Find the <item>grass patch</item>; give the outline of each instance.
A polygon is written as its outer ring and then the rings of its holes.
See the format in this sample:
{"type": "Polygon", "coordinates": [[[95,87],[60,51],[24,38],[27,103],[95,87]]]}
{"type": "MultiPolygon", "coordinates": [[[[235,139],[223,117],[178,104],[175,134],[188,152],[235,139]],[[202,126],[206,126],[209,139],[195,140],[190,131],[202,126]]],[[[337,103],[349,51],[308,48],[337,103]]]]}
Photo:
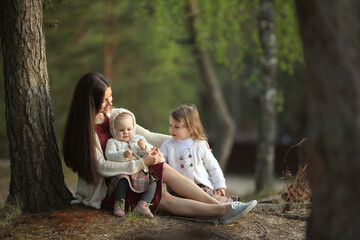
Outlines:
{"type": "Polygon", "coordinates": [[[17,200],[13,201],[15,202],[10,203],[6,203],[5,206],[0,209],[0,228],[3,228],[8,224],[14,219],[18,218],[21,214],[22,210],[21,212],[22,207],[19,201],[17,200]]]}
{"type": "Polygon", "coordinates": [[[130,209],[130,210],[126,212],[126,216],[127,220],[131,221],[132,222],[144,222],[149,220],[150,219],[145,216],[135,212],[133,209],[130,209]]]}

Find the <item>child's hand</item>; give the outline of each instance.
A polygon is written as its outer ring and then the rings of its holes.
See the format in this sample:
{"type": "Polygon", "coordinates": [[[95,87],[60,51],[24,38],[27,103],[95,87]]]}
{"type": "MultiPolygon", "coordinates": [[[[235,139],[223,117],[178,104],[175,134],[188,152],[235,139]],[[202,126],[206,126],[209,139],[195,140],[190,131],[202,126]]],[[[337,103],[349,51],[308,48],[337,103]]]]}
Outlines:
{"type": "Polygon", "coordinates": [[[220,188],[216,190],[216,193],[221,196],[225,196],[225,189],[224,188],[220,188]]]}
{"type": "Polygon", "coordinates": [[[212,151],[212,150],[209,145],[207,141],[206,140],[206,145],[209,150],[212,151]]]}
{"type": "Polygon", "coordinates": [[[130,158],[133,154],[132,150],[126,150],[123,155],[124,155],[125,158],[130,158]]]}
{"type": "Polygon", "coordinates": [[[145,143],[143,139],[140,139],[138,142],[138,146],[139,146],[141,150],[145,150],[146,148],[146,147],[145,143]]]}

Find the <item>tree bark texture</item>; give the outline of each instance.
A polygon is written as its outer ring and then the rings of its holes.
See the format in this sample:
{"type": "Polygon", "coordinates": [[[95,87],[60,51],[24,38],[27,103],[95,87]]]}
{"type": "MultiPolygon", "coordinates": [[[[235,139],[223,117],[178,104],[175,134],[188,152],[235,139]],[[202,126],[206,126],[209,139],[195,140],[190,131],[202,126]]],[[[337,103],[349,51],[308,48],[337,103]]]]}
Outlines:
{"type": "Polygon", "coordinates": [[[196,0],[188,0],[187,8],[187,12],[189,15],[189,20],[188,24],[191,41],[193,44],[193,53],[196,59],[205,88],[211,99],[212,104],[214,108],[211,112],[215,115],[218,123],[218,135],[216,143],[217,145],[216,149],[218,153],[217,157],[221,168],[224,172],[233,146],[235,130],[235,124],[230,114],[220,87],[217,78],[210,55],[206,50],[201,49],[196,40],[197,32],[195,25],[199,22],[198,16],[199,10],[196,0]]]}
{"type": "Polygon", "coordinates": [[[272,187],[273,183],[274,167],[276,136],[276,125],[277,107],[276,103],[277,85],[277,66],[276,43],[276,38],[274,30],[274,19],[273,15],[274,9],[274,5],[273,0],[260,0],[259,25],[259,30],[260,42],[262,47],[263,53],[261,64],[262,66],[262,70],[260,78],[261,87],[260,98],[260,109],[261,107],[259,126],[259,132],[256,156],[255,172],[256,180],[256,191],[259,192],[272,187]]]}
{"type": "Polygon", "coordinates": [[[355,0],[338,1],[334,0],[329,1],[321,0],[297,0],[296,4],[303,43],[307,74],[307,102],[309,122],[308,130],[310,159],[310,179],[313,195],[313,205],[311,218],[308,227],[308,239],[358,239],[360,235],[360,159],[360,47],[360,2],[355,0]]]}
{"type": "Polygon", "coordinates": [[[65,207],[69,205],[72,195],[65,185],[63,172],[54,130],[54,119],[51,104],[45,50],[45,38],[43,30],[42,0],[17,1],[11,0],[1,0],[1,35],[4,70],[5,87],[6,123],[10,149],[10,159],[11,177],[8,201],[17,199],[22,205],[23,210],[29,212],[41,212],[65,207]]]}

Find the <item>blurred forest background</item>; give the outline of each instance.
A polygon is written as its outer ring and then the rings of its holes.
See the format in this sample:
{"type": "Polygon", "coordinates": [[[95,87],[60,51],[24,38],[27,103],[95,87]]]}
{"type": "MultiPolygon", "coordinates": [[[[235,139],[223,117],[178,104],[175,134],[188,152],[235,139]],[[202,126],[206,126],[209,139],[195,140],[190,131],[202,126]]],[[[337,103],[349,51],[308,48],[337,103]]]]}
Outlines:
{"type": "MultiPolygon", "coordinates": [[[[61,140],[70,102],[76,82],[84,73],[92,71],[101,72],[111,80],[115,107],[124,107],[134,112],[140,125],[154,132],[168,133],[168,120],[170,111],[182,104],[192,103],[198,106],[201,118],[208,135],[211,146],[216,146],[217,124],[202,81],[189,41],[189,32],[186,20],[188,14],[185,10],[186,1],[170,0],[96,0],[90,1],[46,0],[44,4],[44,20],[46,27],[46,49],[52,104],[55,117],[55,128],[58,144],[61,150],[61,140]]],[[[258,22],[259,0],[198,0],[200,24],[196,24],[198,46],[209,52],[214,65],[215,71],[231,115],[236,125],[236,130],[233,149],[228,166],[235,162],[237,167],[228,167],[227,171],[242,172],[251,169],[255,162],[254,156],[245,154],[247,147],[250,153],[254,153],[258,134],[258,126],[260,110],[260,62],[262,51],[260,44],[258,22]],[[244,151],[235,151],[243,148],[244,151]]],[[[306,122],[304,69],[301,43],[299,38],[293,1],[283,0],[275,0],[274,16],[278,65],[277,84],[277,126],[276,143],[278,148],[287,149],[304,137],[304,131],[306,122]]],[[[0,114],[0,159],[10,158],[7,139],[5,114],[0,114]]],[[[5,113],[5,93],[3,89],[0,93],[0,112],[5,113]]],[[[3,69],[0,67],[0,87],[4,89],[3,69]]],[[[275,161],[282,161],[283,155],[278,154],[275,161]]],[[[0,55],[1,66],[3,62],[0,55]]]]}

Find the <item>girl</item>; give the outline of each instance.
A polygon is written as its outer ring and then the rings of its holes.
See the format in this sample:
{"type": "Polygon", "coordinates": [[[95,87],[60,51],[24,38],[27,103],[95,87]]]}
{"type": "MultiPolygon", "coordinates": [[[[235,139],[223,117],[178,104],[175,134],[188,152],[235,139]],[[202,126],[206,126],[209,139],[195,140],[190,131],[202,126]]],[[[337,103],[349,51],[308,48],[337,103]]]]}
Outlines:
{"type": "MultiPolygon", "coordinates": [[[[158,163],[162,156],[158,148],[153,149],[137,160],[126,162],[117,162],[107,161],[104,157],[106,142],[111,136],[109,126],[109,116],[112,110],[112,93],[110,81],[101,74],[92,72],[82,76],[76,85],[71,104],[65,129],[63,141],[63,154],[66,165],[78,174],[78,181],[75,195],[76,199],[71,203],[79,203],[99,209],[101,205],[107,203],[112,208],[114,204],[113,196],[107,196],[107,189],[104,178],[112,177],[122,174],[133,174],[149,166],[152,172],[158,179],[156,191],[151,203],[150,209],[154,211],[157,207],[174,215],[185,216],[194,216],[219,217],[222,224],[231,223],[246,212],[255,203],[247,204],[236,202],[225,205],[212,198],[191,181],[174,170],[167,163],[158,163]],[[183,198],[173,196],[161,188],[163,182],[183,198]]],[[[160,134],[152,133],[136,124],[136,133],[144,136],[153,146],[160,146],[168,136],[160,134]]],[[[126,206],[135,206],[139,199],[139,194],[130,190],[126,196],[126,206]]]]}
{"type": "Polygon", "coordinates": [[[226,187],[224,175],[217,161],[211,152],[207,144],[207,140],[197,109],[195,105],[183,105],[170,113],[170,119],[169,132],[172,137],[171,139],[167,139],[161,146],[160,150],[168,164],[177,171],[189,179],[197,184],[206,192],[214,198],[223,203],[232,202],[233,199],[225,196],[225,191],[226,187]]]}

